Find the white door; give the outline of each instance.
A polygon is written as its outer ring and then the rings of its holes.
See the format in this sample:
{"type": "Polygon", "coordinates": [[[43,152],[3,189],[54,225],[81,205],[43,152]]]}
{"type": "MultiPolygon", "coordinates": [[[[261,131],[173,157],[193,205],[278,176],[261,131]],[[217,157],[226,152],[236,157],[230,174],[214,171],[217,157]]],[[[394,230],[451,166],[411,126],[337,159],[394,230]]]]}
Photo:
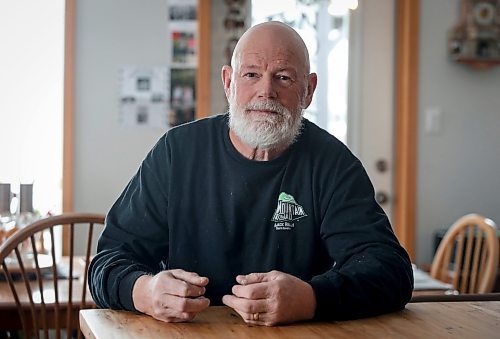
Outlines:
{"type": "Polygon", "coordinates": [[[347,144],[360,159],[364,165],[374,185],[378,201],[390,217],[392,212],[394,164],[393,153],[394,125],[393,121],[394,113],[394,86],[395,50],[394,46],[395,6],[395,0],[360,0],[358,7],[351,15],[349,58],[349,79],[347,144]]]}

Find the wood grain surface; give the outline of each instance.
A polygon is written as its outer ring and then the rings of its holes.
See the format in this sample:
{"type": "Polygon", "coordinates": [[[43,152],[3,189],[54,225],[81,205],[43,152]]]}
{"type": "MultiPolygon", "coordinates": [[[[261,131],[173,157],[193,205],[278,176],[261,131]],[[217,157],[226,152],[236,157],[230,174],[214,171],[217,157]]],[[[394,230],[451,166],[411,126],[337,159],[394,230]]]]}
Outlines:
{"type": "Polygon", "coordinates": [[[308,322],[272,327],[251,326],[244,323],[237,313],[226,307],[212,307],[201,313],[191,323],[165,323],[144,315],[139,315],[131,312],[102,309],[86,310],[80,311],[80,327],[86,338],[176,338],[344,338],[365,338],[369,337],[398,338],[499,338],[500,328],[500,301],[460,302],[449,303],[443,302],[410,304],[402,311],[370,318],[347,321],[321,322],[308,322]]]}

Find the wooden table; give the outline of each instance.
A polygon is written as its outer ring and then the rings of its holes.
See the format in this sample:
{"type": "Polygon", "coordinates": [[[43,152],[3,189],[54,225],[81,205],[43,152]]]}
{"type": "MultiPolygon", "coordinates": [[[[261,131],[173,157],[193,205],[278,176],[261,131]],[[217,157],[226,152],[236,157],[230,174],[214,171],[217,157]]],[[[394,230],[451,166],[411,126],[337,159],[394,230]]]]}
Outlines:
{"type": "Polygon", "coordinates": [[[443,338],[447,337],[460,338],[498,338],[500,331],[500,301],[486,302],[421,303],[415,304],[408,304],[405,310],[376,317],[349,321],[321,322],[307,322],[275,327],[250,326],[244,323],[236,312],[226,307],[210,307],[198,315],[192,323],[165,323],[144,315],[140,315],[129,312],[104,309],[84,310],[80,311],[80,327],[86,338],[121,338],[287,338],[443,338]]]}

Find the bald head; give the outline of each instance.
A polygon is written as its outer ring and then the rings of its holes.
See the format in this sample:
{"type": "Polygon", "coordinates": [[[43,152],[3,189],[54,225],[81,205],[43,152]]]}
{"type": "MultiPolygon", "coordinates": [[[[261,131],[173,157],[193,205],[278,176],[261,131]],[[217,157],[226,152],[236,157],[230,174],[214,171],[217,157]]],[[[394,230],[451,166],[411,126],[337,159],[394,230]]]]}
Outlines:
{"type": "Polygon", "coordinates": [[[298,67],[303,68],[305,73],[309,73],[310,69],[309,55],[306,45],[298,33],[288,25],[275,21],[255,25],[246,31],[239,40],[234,50],[231,61],[232,68],[238,68],[241,58],[243,53],[258,53],[263,49],[269,49],[270,45],[279,54],[285,55],[287,59],[292,62],[298,67]]]}

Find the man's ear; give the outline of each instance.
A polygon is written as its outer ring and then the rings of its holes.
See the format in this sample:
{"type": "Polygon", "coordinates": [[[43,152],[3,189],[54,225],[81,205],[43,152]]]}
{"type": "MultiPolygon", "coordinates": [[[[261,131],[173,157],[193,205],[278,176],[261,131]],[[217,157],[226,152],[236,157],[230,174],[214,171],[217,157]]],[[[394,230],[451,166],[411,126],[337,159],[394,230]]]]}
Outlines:
{"type": "Polygon", "coordinates": [[[231,66],[227,65],[224,65],[222,68],[221,72],[221,76],[224,88],[225,94],[226,94],[226,98],[229,98],[230,94],[230,86],[231,82],[232,70],[231,66]]]}
{"type": "Polygon", "coordinates": [[[317,75],[316,73],[312,73],[307,76],[307,91],[303,105],[303,109],[307,108],[311,103],[312,101],[313,95],[315,91],[317,84],[317,75]]]}

